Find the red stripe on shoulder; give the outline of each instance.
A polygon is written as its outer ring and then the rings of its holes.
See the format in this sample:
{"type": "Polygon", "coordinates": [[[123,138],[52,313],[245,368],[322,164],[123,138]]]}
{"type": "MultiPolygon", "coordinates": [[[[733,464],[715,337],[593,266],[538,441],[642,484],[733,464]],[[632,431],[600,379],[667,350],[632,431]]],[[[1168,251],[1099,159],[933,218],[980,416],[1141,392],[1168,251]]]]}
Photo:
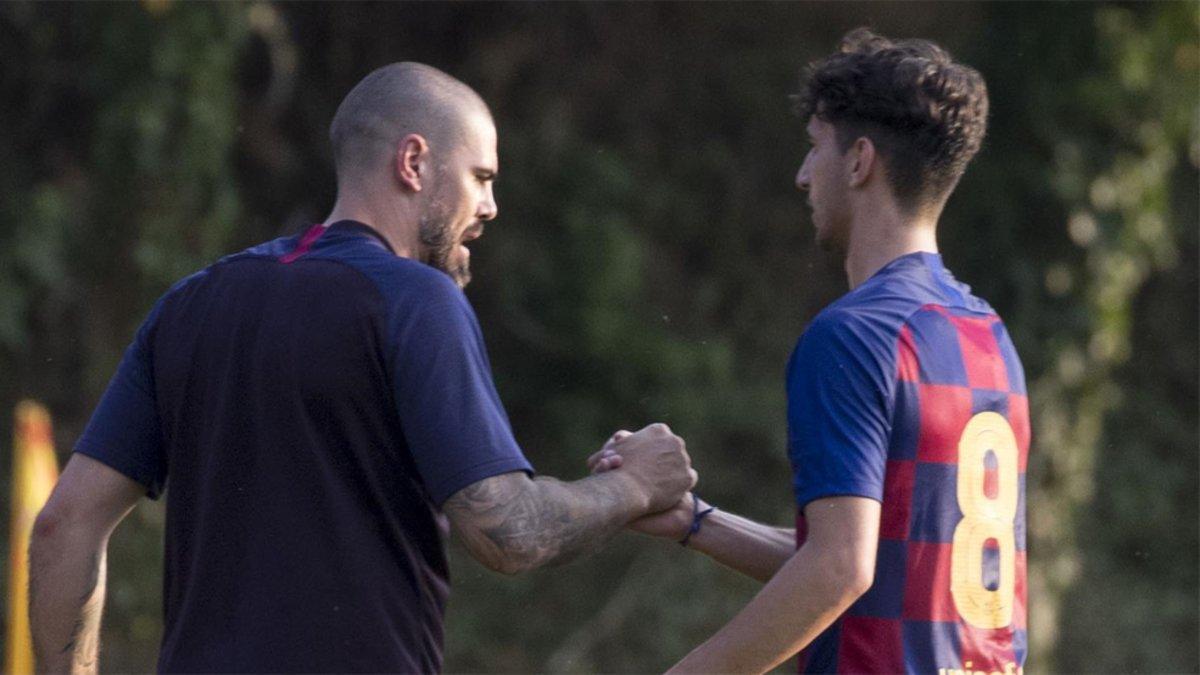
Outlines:
{"type": "Polygon", "coordinates": [[[317,224],[308,229],[301,238],[296,248],[290,252],[280,257],[278,261],[284,264],[288,264],[293,262],[308,252],[315,241],[328,229],[321,224],[317,224]]]}

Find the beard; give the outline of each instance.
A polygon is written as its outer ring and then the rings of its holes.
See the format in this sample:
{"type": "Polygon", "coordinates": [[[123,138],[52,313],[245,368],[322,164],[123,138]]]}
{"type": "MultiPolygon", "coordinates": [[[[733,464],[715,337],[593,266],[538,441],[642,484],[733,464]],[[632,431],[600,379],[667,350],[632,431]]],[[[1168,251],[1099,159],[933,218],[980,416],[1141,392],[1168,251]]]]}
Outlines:
{"type": "Polygon", "coordinates": [[[454,257],[459,245],[458,239],[455,235],[452,217],[446,210],[440,200],[435,200],[430,205],[429,211],[420,218],[418,234],[420,242],[424,248],[423,262],[449,275],[460,288],[465,288],[471,278],[468,260],[455,261],[454,257]]]}

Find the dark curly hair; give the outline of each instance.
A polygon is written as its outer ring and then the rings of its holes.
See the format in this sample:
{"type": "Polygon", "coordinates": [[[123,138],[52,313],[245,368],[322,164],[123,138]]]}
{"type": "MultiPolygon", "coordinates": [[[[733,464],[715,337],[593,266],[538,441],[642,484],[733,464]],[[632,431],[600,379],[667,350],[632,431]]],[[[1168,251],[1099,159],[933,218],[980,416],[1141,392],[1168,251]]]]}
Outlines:
{"type": "Polygon", "coordinates": [[[985,82],[980,74],[969,66],[953,62],[949,53],[930,41],[913,39],[894,42],[861,27],[845,35],[837,52],[809,66],[807,81],[796,98],[797,112],[806,119],[813,115],[833,125],[843,153],[863,135],[876,144],[891,184],[901,207],[912,210],[944,202],[979,149],[986,132],[988,99],[985,82]]]}

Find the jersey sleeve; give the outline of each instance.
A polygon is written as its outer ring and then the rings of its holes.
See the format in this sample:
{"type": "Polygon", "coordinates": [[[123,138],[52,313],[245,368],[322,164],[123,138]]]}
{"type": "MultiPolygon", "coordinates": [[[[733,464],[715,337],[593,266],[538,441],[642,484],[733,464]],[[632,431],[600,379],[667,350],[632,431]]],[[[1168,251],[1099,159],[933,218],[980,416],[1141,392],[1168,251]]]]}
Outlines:
{"type": "Polygon", "coordinates": [[[889,439],[895,356],[889,340],[867,321],[846,312],[834,312],[820,315],[802,337],[789,363],[787,378],[789,452],[794,474],[794,488],[798,506],[801,510],[812,500],[835,496],[860,496],[882,501],[889,439]]]}
{"type": "Polygon", "coordinates": [[[161,495],[167,476],[167,464],[157,412],[149,335],[157,315],[157,305],[134,337],[82,435],[73,451],[97,460],[144,486],[148,497],[156,499],[161,495]]]}
{"type": "Polygon", "coordinates": [[[476,317],[463,293],[447,278],[424,282],[420,300],[393,318],[393,377],[397,404],[406,442],[432,500],[439,505],[460,489],[491,476],[514,471],[534,471],[517,444],[491,377],[491,370],[476,317]]]}

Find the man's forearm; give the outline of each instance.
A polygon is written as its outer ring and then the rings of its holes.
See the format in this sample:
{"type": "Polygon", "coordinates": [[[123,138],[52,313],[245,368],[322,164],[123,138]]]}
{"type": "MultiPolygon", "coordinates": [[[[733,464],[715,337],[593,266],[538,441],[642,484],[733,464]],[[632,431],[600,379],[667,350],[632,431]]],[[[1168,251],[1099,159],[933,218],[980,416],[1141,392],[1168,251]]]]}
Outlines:
{"type": "Polygon", "coordinates": [[[678,664],[671,672],[690,673],[760,673],[771,669],[810,643],[870,587],[874,579],[878,539],[880,504],[864,497],[837,496],[811,502],[805,512],[809,527],[807,541],[735,618],[678,664]]]}
{"type": "Polygon", "coordinates": [[[622,477],[613,473],[593,476],[575,482],[565,482],[541,477],[531,480],[523,475],[512,474],[482,481],[464,489],[447,501],[444,508],[456,525],[455,530],[475,556],[491,569],[511,574],[547,565],[564,563],[583,553],[597,549],[618,532],[630,519],[642,514],[645,508],[622,477]]]}
{"type": "Polygon", "coordinates": [[[760,581],[766,583],[779,571],[795,552],[795,530],[761,524],[727,512],[717,510],[703,520],[700,530],[689,538],[688,547],[704,553],[726,566],[760,581]]]}
{"type": "Polygon", "coordinates": [[[812,641],[840,615],[865,589],[860,581],[847,571],[854,569],[848,561],[805,547],[796,553],[745,608],[723,628],[674,667],[671,673],[763,673],[778,665],[812,641]]]}
{"type": "Polygon", "coordinates": [[[106,563],[106,540],[96,541],[83,533],[73,532],[68,524],[52,524],[40,519],[30,545],[30,617],[37,672],[95,673],[97,669],[100,622],[105,591],[106,563]]]}

